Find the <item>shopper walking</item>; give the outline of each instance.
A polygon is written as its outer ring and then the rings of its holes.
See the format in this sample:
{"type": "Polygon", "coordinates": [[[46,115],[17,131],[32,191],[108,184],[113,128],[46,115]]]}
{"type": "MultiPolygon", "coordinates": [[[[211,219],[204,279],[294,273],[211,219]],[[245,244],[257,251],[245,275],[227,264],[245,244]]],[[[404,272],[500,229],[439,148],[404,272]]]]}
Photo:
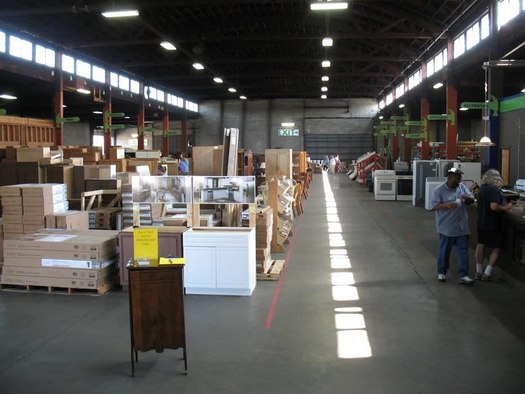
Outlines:
{"type": "Polygon", "coordinates": [[[185,159],[184,153],[180,153],[178,167],[178,171],[180,175],[188,175],[189,173],[189,161],[186,157],[185,159]]]}
{"type": "Polygon", "coordinates": [[[477,198],[477,229],[478,241],[475,253],[476,265],[476,274],[475,279],[485,281],[491,281],[494,267],[497,263],[501,247],[503,246],[503,237],[502,220],[503,212],[512,210],[512,202],[507,203],[500,190],[503,184],[503,180],[499,172],[494,169],[489,169],[482,177],[480,187],[477,198]],[[483,263],[486,248],[490,248],[491,252],[488,259],[488,264],[483,272],[483,263]]]}
{"type": "Polygon", "coordinates": [[[437,259],[438,280],[441,282],[446,282],[446,275],[449,268],[449,261],[452,248],[455,247],[456,251],[458,268],[458,283],[468,285],[473,284],[474,280],[468,276],[469,264],[468,250],[469,246],[469,226],[466,205],[474,202],[473,194],[470,191],[464,184],[460,183],[463,172],[455,168],[451,168],[447,174],[447,180],[433,191],[431,202],[432,208],[435,212],[437,231],[439,235],[439,247],[437,259]]]}

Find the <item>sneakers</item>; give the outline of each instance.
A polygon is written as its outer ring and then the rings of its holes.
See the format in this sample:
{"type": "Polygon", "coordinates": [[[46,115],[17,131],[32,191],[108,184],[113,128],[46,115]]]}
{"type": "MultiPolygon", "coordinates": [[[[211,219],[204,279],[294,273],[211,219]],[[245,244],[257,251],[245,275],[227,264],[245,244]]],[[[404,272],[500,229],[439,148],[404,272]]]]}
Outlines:
{"type": "Polygon", "coordinates": [[[491,282],[492,280],[492,275],[488,276],[484,274],[483,274],[481,278],[481,281],[486,282],[491,282]]]}
{"type": "Polygon", "coordinates": [[[443,274],[438,274],[438,281],[443,282],[447,281],[446,280],[446,276],[443,274]]]}
{"type": "Polygon", "coordinates": [[[463,276],[458,279],[459,284],[470,285],[474,283],[474,280],[468,276],[463,276]]]}
{"type": "Polygon", "coordinates": [[[480,273],[476,273],[475,276],[475,278],[473,279],[478,280],[482,280],[482,279],[484,275],[485,274],[480,273]]]}

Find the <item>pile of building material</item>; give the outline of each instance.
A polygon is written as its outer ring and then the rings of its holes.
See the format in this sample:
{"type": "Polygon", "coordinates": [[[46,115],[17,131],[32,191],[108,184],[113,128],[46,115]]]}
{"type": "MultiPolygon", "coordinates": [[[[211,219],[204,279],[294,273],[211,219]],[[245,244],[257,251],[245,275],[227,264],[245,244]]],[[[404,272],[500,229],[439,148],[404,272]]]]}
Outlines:
{"type": "Polygon", "coordinates": [[[273,209],[268,206],[257,210],[256,219],[256,272],[259,273],[265,272],[272,262],[271,257],[271,244],[272,238],[273,216],[273,209]]]}
{"type": "Polygon", "coordinates": [[[71,292],[77,289],[85,289],[94,290],[99,294],[104,294],[113,286],[117,256],[117,238],[118,232],[90,230],[86,231],[66,230],[43,230],[32,234],[11,235],[4,240],[4,264],[0,281],[1,287],[16,286],[30,290],[34,288],[43,288],[50,292],[59,290],[71,292]]]}

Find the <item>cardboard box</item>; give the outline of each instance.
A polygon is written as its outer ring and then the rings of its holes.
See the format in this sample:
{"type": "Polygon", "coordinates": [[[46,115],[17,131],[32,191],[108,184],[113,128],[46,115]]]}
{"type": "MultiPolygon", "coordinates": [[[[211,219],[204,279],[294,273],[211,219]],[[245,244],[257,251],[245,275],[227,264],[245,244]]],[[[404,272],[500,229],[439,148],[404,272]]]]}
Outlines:
{"type": "Polygon", "coordinates": [[[67,201],[57,203],[53,204],[48,203],[44,205],[24,205],[24,215],[40,215],[44,216],[53,213],[63,212],[69,210],[69,205],[67,201]]]}
{"type": "Polygon", "coordinates": [[[21,147],[17,149],[16,158],[17,162],[37,162],[40,158],[50,157],[50,147],[21,147]]]}
{"type": "Polygon", "coordinates": [[[101,269],[86,269],[68,268],[46,267],[23,267],[6,265],[2,273],[6,275],[31,276],[34,277],[63,278],[68,278],[72,279],[79,278],[84,279],[101,280],[107,278],[114,273],[114,264],[101,269]]]}
{"type": "MultiPolygon", "coordinates": [[[[3,229],[4,233],[6,233],[23,234],[24,232],[23,224],[21,223],[5,223],[4,221],[3,225],[3,229]]],[[[4,247],[5,249],[5,244],[4,247]]]]}
{"type": "Polygon", "coordinates": [[[51,165],[46,168],[46,176],[45,183],[61,183],[66,185],[67,195],[68,200],[73,198],[74,182],[73,165],[51,165]]]}
{"type": "Polygon", "coordinates": [[[23,232],[27,234],[28,233],[33,233],[40,230],[45,228],[45,224],[23,224],[23,232]]]}
{"type": "Polygon", "coordinates": [[[25,197],[40,197],[56,195],[62,195],[67,192],[66,184],[60,183],[47,183],[45,184],[26,184],[22,185],[22,195],[25,199],[25,197]]]}
{"type": "Polygon", "coordinates": [[[28,286],[58,287],[61,288],[84,289],[97,289],[101,292],[107,291],[106,287],[111,285],[111,280],[104,278],[101,280],[84,279],[78,278],[73,279],[63,278],[53,278],[29,276],[7,275],[1,274],[0,283],[5,284],[28,286]]]}
{"type": "Polygon", "coordinates": [[[83,157],[71,157],[62,161],[65,163],[66,163],[70,164],[74,166],[83,166],[84,162],[83,161],[83,157]]]}
{"type": "Polygon", "coordinates": [[[140,176],[150,176],[151,172],[150,171],[150,167],[147,165],[141,165],[129,164],[128,162],[128,171],[138,174],[140,176]]]}
{"type": "Polygon", "coordinates": [[[57,231],[50,230],[36,233],[19,236],[4,240],[4,249],[24,249],[62,251],[81,251],[96,252],[102,255],[108,250],[116,251],[116,240],[118,233],[117,231],[100,230],[100,231],[93,230],[85,231],[69,230],[57,231]]]}
{"type": "Polygon", "coordinates": [[[40,228],[45,228],[45,216],[37,215],[23,215],[22,218],[22,223],[25,225],[41,225],[44,226],[40,228]]]}
{"type": "Polygon", "coordinates": [[[23,223],[23,215],[21,214],[5,214],[4,212],[3,217],[3,223],[15,224],[19,224],[23,223]]]}
{"type": "Polygon", "coordinates": [[[51,228],[72,229],[86,231],[89,229],[88,222],[88,211],[78,211],[72,210],[59,213],[50,214],[46,216],[46,227],[51,228]]]}
{"type": "Polygon", "coordinates": [[[122,158],[122,159],[109,160],[107,159],[101,160],[100,159],[99,164],[104,165],[115,165],[117,173],[119,172],[123,172],[127,171],[127,159],[122,158]]]}
{"type": "Polygon", "coordinates": [[[23,207],[30,206],[48,206],[58,204],[58,203],[67,202],[67,197],[66,193],[57,194],[40,196],[27,196],[23,197],[23,207]]]}
{"type": "Polygon", "coordinates": [[[3,205],[2,208],[2,212],[4,216],[7,215],[22,215],[23,213],[23,206],[21,205],[3,205]]]}
{"type": "Polygon", "coordinates": [[[67,251],[45,250],[19,249],[5,248],[5,257],[10,259],[15,262],[10,265],[23,266],[30,266],[27,262],[31,262],[34,260],[38,260],[36,266],[42,266],[41,259],[74,260],[81,260],[102,263],[106,264],[106,261],[113,259],[116,255],[116,252],[114,248],[109,247],[99,252],[81,251],[67,251]]]}
{"type": "Polygon", "coordinates": [[[18,197],[22,195],[21,189],[21,185],[16,184],[18,185],[14,185],[0,186],[0,197],[18,197]]]}
{"type": "Polygon", "coordinates": [[[2,206],[14,205],[18,206],[22,206],[22,196],[5,196],[7,197],[2,197],[1,200],[2,206]]]}
{"type": "Polygon", "coordinates": [[[21,258],[19,257],[14,258],[7,255],[4,259],[4,264],[10,266],[40,268],[40,267],[61,268],[88,269],[101,269],[109,265],[114,264],[115,259],[113,258],[104,261],[92,260],[70,259],[61,259],[52,257],[50,258],[28,257],[21,258]]]}
{"type": "Polygon", "coordinates": [[[138,159],[160,159],[161,155],[161,151],[159,150],[137,150],[135,153],[135,157],[138,159]]]}
{"type": "Polygon", "coordinates": [[[110,147],[109,152],[109,159],[111,160],[124,159],[125,157],[125,148],[121,147],[110,147]]]}
{"type": "Polygon", "coordinates": [[[84,179],[91,178],[103,179],[104,178],[116,178],[116,165],[84,165],[84,179]]]}

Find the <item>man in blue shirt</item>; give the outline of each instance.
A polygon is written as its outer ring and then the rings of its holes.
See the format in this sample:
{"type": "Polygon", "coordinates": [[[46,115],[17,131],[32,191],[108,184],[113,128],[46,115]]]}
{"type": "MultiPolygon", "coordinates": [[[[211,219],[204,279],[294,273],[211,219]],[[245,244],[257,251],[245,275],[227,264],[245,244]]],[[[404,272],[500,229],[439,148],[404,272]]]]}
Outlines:
{"type": "Polygon", "coordinates": [[[469,246],[469,226],[466,205],[470,204],[474,202],[474,198],[471,192],[464,184],[460,183],[462,173],[459,169],[453,168],[447,172],[447,181],[436,188],[433,192],[431,202],[432,209],[436,212],[436,225],[439,236],[439,248],[437,261],[438,279],[441,282],[445,282],[449,264],[450,254],[452,247],[456,248],[458,271],[458,283],[468,285],[473,284],[474,280],[468,276],[469,262],[468,252],[469,246]]]}

